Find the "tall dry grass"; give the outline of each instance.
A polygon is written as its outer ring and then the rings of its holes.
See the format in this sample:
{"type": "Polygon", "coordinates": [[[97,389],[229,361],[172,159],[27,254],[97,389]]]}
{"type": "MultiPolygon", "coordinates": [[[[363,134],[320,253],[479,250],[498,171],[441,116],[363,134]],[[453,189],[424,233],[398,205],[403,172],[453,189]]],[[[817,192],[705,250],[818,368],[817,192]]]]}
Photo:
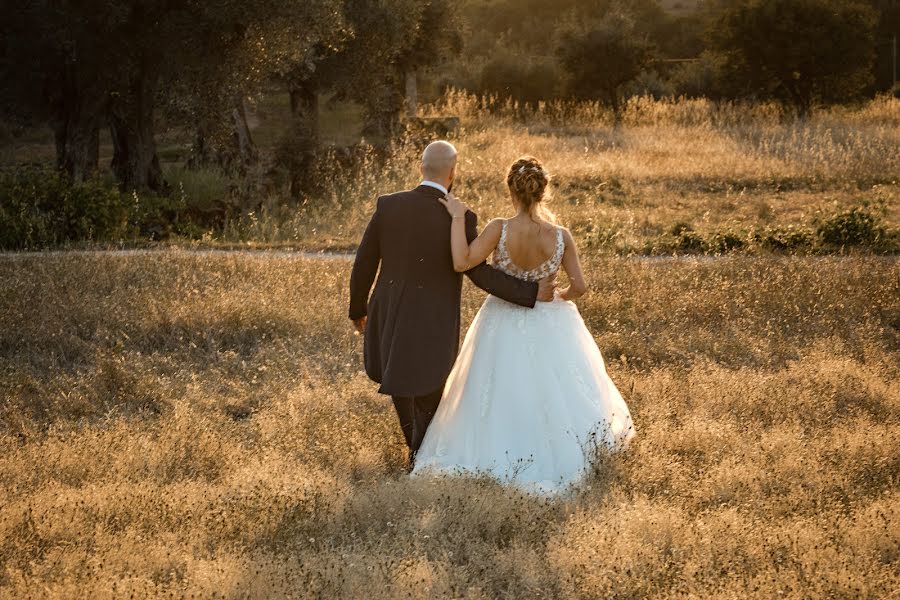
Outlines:
{"type": "MultiPolygon", "coordinates": [[[[593,292],[579,305],[634,416],[639,435],[627,453],[601,457],[587,486],[571,498],[553,501],[531,498],[483,479],[409,480],[403,473],[403,443],[391,408],[360,371],[360,340],[351,334],[343,311],[348,264],[264,255],[198,255],[179,251],[131,256],[58,255],[0,260],[0,598],[224,597],[513,598],[823,597],[888,598],[900,587],[900,360],[900,268],[894,258],[735,257],[717,260],[645,260],[587,257],[593,292]]],[[[484,295],[467,285],[463,320],[468,323],[484,295]]]]}
{"type": "MultiPolygon", "coordinates": [[[[511,212],[504,170],[522,153],[540,156],[554,177],[552,208],[587,243],[589,235],[606,240],[598,246],[605,254],[626,254],[647,248],[678,223],[688,223],[700,231],[729,230],[750,231],[759,226],[778,227],[808,225],[820,214],[829,214],[866,203],[880,211],[887,225],[896,228],[900,221],[900,100],[882,96],[859,107],[822,109],[803,122],[785,117],[775,104],[714,103],[708,100],[632,98],[626,107],[623,126],[614,129],[609,111],[597,103],[553,102],[529,110],[513,103],[451,91],[438,104],[422,108],[424,116],[459,115],[463,127],[453,139],[461,154],[456,190],[485,220],[511,212]]],[[[224,237],[229,241],[294,242],[313,248],[350,248],[356,243],[355,237],[370,215],[376,194],[409,188],[419,183],[418,160],[427,137],[415,136],[397,142],[385,158],[370,154],[354,169],[332,168],[328,159],[319,178],[325,185],[302,206],[283,210],[272,203],[259,214],[234,222],[224,237]]]]}

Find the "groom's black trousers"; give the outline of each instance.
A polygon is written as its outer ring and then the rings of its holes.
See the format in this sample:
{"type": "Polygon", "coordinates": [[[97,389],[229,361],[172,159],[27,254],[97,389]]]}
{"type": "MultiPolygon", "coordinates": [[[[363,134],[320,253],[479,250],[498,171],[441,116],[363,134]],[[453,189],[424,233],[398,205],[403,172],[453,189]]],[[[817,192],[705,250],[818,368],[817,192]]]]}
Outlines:
{"type": "Polygon", "coordinates": [[[422,443],[427,429],[437,410],[442,394],[443,388],[425,396],[411,397],[405,397],[393,396],[392,398],[410,453],[410,463],[414,460],[415,455],[422,443]]]}

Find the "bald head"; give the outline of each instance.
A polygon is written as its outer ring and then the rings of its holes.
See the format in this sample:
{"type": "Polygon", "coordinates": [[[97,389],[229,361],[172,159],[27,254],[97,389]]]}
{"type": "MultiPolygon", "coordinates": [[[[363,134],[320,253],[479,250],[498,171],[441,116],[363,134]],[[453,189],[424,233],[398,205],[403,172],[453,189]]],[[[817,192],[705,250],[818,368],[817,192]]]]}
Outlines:
{"type": "Polygon", "coordinates": [[[422,172],[424,177],[429,180],[446,185],[452,181],[457,161],[457,151],[453,145],[446,141],[436,141],[429,144],[424,151],[422,159],[422,172]]]}

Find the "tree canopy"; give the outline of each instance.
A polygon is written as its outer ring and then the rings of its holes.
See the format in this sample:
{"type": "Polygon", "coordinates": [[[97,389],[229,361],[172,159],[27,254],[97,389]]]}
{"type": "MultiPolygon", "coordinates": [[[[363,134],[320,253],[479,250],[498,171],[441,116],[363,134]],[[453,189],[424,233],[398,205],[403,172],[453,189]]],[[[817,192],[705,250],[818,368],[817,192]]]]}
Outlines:
{"type": "Polygon", "coordinates": [[[727,75],[737,93],[777,99],[794,108],[801,114],[807,114],[814,104],[845,101],[859,95],[871,80],[875,50],[874,39],[878,14],[866,3],[853,0],[744,0],[731,7],[723,13],[714,30],[715,47],[724,56],[727,75]]]}

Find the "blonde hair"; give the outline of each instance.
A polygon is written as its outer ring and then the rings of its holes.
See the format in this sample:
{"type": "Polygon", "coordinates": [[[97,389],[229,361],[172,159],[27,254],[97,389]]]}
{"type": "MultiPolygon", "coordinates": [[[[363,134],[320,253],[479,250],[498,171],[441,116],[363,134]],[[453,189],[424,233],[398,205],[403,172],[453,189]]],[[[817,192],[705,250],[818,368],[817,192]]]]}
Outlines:
{"type": "Polygon", "coordinates": [[[506,181],[511,192],[529,214],[538,216],[552,223],[556,223],[556,217],[550,210],[545,207],[544,203],[549,197],[548,187],[550,180],[550,175],[536,157],[526,155],[516,160],[509,168],[506,181]]]}

